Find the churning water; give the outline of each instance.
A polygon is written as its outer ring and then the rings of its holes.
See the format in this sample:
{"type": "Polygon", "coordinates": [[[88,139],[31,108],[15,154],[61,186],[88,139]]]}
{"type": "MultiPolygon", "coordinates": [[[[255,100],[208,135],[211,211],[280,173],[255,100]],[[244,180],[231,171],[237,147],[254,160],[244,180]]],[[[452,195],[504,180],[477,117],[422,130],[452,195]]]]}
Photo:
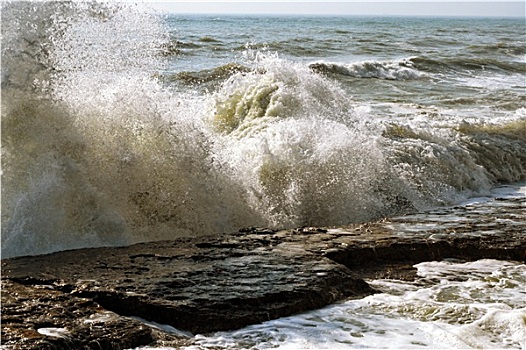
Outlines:
{"type": "Polygon", "coordinates": [[[13,2],[2,3],[2,257],[37,254],[79,247],[125,244],[180,236],[228,232],[246,226],[287,227],[305,225],[338,225],[454,203],[474,195],[484,195],[495,183],[523,181],[526,167],[526,137],[524,21],[516,20],[320,17],[246,17],[158,16],[136,6],[82,2],[13,2]]]}
{"type": "MultiPolygon", "coordinates": [[[[46,253],[72,248],[124,245],[136,242],[233,231],[245,226],[268,226],[277,228],[307,225],[334,226],[458,203],[473,197],[487,197],[495,185],[526,180],[526,42],[524,19],[425,18],[192,16],[157,15],[133,5],[80,2],[35,2],[3,1],[1,11],[2,33],[2,258],[46,253]]],[[[420,278],[409,285],[394,281],[371,282],[386,293],[230,333],[196,337],[197,347],[270,348],[429,347],[524,348],[524,265],[508,262],[484,261],[462,264],[447,262],[418,264],[420,278]]]]}
{"type": "Polygon", "coordinates": [[[221,332],[208,336],[196,335],[196,344],[185,350],[223,349],[431,349],[524,349],[526,335],[524,297],[526,285],[526,269],[521,264],[491,260],[482,260],[470,263],[438,262],[429,262],[416,265],[419,277],[412,283],[393,280],[374,280],[371,285],[385,292],[357,300],[352,300],[307,313],[267,322],[232,332],[221,332]]]}

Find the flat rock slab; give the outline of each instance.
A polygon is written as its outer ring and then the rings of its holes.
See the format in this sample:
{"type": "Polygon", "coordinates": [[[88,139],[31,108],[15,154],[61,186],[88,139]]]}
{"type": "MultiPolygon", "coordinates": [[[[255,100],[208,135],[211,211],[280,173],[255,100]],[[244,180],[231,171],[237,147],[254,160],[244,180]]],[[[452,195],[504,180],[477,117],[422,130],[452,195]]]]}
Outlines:
{"type": "MultiPolygon", "coordinates": [[[[217,236],[199,239],[141,244],[123,248],[105,248],[68,251],[48,255],[4,260],[2,268],[4,283],[2,298],[17,300],[19,290],[34,290],[36,299],[44,302],[34,302],[44,311],[40,317],[44,320],[37,325],[24,324],[34,335],[26,341],[39,345],[48,341],[49,336],[35,333],[39,327],[68,329],[68,333],[61,339],[51,339],[56,343],[71,338],[83,343],[100,337],[90,333],[84,338],[75,314],[70,313],[57,300],[63,298],[65,303],[76,303],[77,299],[89,300],[105,309],[122,316],[136,316],[193,333],[199,333],[240,328],[244,326],[321,307],[348,297],[369,295],[375,291],[368,284],[346,267],[331,260],[303,250],[292,250],[267,245],[258,240],[251,240],[242,246],[233,246],[217,236]],[[65,313],[63,319],[71,318],[72,323],[58,322],[54,314],[65,313]],[[40,296],[48,292],[52,297],[40,296]]],[[[23,332],[10,326],[18,317],[3,319],[2,338],[4,344],[19,344],[23,332]]],[[[127,321],[121,321],[133,329],[123,337],[147,344],[153,342],[127,321]]],[[[18,314],[13,303],[2,303],[3,314],[18,314]]],[[[32,318],[31,313],[25,313],[18,318],[32,318]]],[[[112,328],[113,324],[107,324],[106,329],[112,328]]]]}
{"type": "Polygon", "coordinates": [[[129,316],[168,325],[193,334],[235,329],[248,325],[317,308],[351,297],[362,297],[375,292],[363,279],[385,277],[411,279],[414,274],[413,264],[424,261],[452,258],[467,260],[489,258],[524,261],[526,249],[526,220],[524,212],[524,198],[514,198],[470,207],[450,208],[373,223],[336,228],[304,228],[276,231],[258,228],[250,228],[226,235],[137,244],[130,247],[81,249],[40,256],[6,259],[2,261],[2,346],[6,349],[83,349],[119,349],[153,343],[186,344],[192,341],[176,334],[164,335],[129,316]]]}
{"type": "Polygon", "coordinates": [[[365,282],[351,271],[338,263],[305,251],[292,251],[278,247],[261,247],[253,242],[242,247],[231,247],[215,237],[196,241],[185,241],[181,240],[134,245],[130,247],[75,250],[48,255],[6,261],[3,266],[4,276],[17,283],[45,285],[77,297],[90,298],[107,309],[126,316],[137,316],[195,333],[234,329],[247,325],[323,306],[351,295],[363,296],[374,292],[365,282]]]}

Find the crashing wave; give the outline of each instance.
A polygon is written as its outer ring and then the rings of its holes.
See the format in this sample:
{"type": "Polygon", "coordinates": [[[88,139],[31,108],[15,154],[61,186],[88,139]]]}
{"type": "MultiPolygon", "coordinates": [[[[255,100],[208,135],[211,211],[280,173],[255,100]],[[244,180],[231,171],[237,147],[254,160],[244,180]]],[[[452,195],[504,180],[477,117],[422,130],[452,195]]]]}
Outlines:
{"type": "MultiPolygon", "coordinates": [[[[505,126],[455,125],[417,125],[412,118],[385,122],[354,101],[337,82],[315,72],[307,66],[260,52],[248,57],[242,66],[222,66],[204,75],[221,74],[212,93],[186,89],[176,92],[157,79],[164,64],[166,43],[172,42],[160,18],[123,3],[108,4],[79,2],[12,2],[2,3],[2,257],[37,254],[82,247],[123,245],[136,242],[232,231],[245,226],[270,226],[335,225],[371,220],[406,211],[455,202],[464,196],[487,189],[496,181],[517,181],[524,178],[526,141],[521,133],[522,122],[505,126]]],[[[426,77],[406,60],[394,62],[374,62],[349,65],[320,63],[320,67],[382,78],[426,77]]],[[[523,113],[513,118],[523,120],[523,113]]]]}

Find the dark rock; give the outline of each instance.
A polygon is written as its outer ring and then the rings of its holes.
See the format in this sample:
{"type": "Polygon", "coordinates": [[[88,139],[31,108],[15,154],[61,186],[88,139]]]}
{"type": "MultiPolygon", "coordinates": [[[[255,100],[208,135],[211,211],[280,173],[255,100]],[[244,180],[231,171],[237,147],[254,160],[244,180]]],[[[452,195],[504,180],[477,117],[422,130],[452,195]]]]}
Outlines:
{"type": "Polygon", "coordinates": [[[35,257],[9,259],[4,262],[4,276],[16,282],[46,284],[76,297],[89,298],[108,310],[127,316],[137,316],[195,333],[234,329],[247,325],[324,306],[346,297],[367,295],[374,292],[366,283],[347,268],[330,260],[300,249],[291,251],[285,247],[268,247],[260,244],[260,240],[239,242],[210,238],[195,242],[174,241],[141,244],[125,248],[107,248],[76,250],[35,257]]]}
{"type": "MultiPolygon", "coordinates": [[[[153,342],[159,339],[164,339],[168,337],[173,344],[183,345],[189,341],[184,338],[162,334],[138,321],[120,316],[104,309],[91,299],[80,298],[55,290],[54,285],[44,284],[40,285],[34,280],[25,280],[26,285],[3,279],[2,284],[2,326],[1,331],[2,349],[105,349],[122,349],[135,347],[153,342]]],[[[49,280],[43,282],[49,284],[49,280]]]]}
{"type": "Polygon", "coordinates": [[[362,278],[394,278],[410,280],[415,276],[414,263],[451,258],[466,260],[489,258],[524,261],[526,249],[526,223],[522,199],[507,199],[492,205],[491,216],[484,204],[440,210],[340,228],[305,228],[278,231],[261,228],[249,228],[229,235],[138,244],[127,247],[72,250],[48,255],[7,259],[2,261],[2,341],[6,349],[64,349],[68,348],[111,349],[132,347],[155,342],[159,344],[185,344],[192,341],[173,335],[165,335],[127,316],[134,316],[194,333],[202,333],[232,329],[313,309],[350,297],[361,297],[375,292],[362,278]],[[63,337],[37,333],[40,328],[67,329],[63,337]]]}

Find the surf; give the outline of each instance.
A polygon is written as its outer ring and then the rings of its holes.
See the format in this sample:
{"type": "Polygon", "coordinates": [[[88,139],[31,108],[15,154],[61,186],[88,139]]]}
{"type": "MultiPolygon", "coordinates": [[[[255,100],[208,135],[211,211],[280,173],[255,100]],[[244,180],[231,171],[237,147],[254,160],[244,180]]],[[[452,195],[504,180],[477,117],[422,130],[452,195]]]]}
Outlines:
{"type": "MultiPolygon", "coordinates": [[[[252,50],[248,45],[235,62],[175,78],[184,82],[175,88],[170,80],[167,59],[179,59],[166,21],[137,5],[75,2],[43,3],[13,1],[2,4],[2,257],[32,255],[77,248],[126,245],[139,242],[235,231],[245,226],[292,227],[307,225],[330,226],[374,220],[401,213],[454,203],[489,191],[495,183],[524,180],[526,139],[522,132],[524,115],[519,113],[496,123],[464,122],[456,118],[427,118],[387,119],[376,114],[367,104],[357,100],[341,82],[310,68],[307,62],[295,62],[267,50],[252,50]],[[206,89],[198,88],[202,81],[210,84],[206,89]]],[[[372,66],[377,75],[399,62],[384,61],[372,66]]]]}

